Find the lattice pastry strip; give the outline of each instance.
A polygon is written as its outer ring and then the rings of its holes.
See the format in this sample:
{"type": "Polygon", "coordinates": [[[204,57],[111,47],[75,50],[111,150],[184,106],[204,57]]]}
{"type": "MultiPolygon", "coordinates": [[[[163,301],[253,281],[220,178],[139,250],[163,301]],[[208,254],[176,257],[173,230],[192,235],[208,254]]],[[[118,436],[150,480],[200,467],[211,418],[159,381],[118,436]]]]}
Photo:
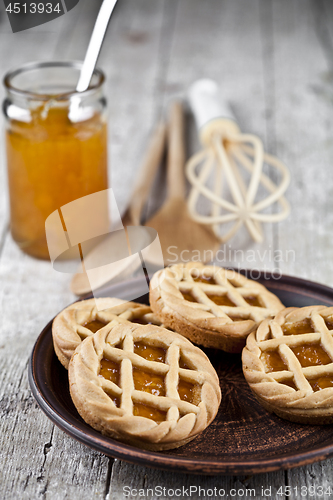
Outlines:
{"type": "Polygon", "coordinates": [[[58,314],[53,323],[52,330],[54,348],[58,358],[65,368],[68,368],[69,361],[76,347],[86,338],[113,321],[120,323],[134,322],[142,324],[152,324],[161,325],[160,321],[152,312],[150,306],[137,303],[124,301],[116,298],[99,298],[80,301],[71,305],[58,314]]]}
{"type": "Polygon", "coordinates": [[[284,308],[279,299],[259,283],[248,279],[236,272],[215,266],[204,266],[199,263],[192,262],[187,264],[178,264],[165,269],[155,274],[152,280],[150,295],[150,301],[152,309],[164,324],[180,333],[196,343],[209,347],[213,347],[232,352],[240,352],[245,344],[245,340],[249,333],[254,330],[263,319],[274,316],[284,308]]]}
{"type": "Polygon", "coordinates": [[[266,320],[262,322],[257,331],[249,336],[242,355],[244,375],[252,390],[263,405],[269,410],[287,419],[299,422],[312,423],[327,423],[333,421],[333,307],[313,306],[299,309],[295,308],[288,308],[278,314],[274,320],[266,320]]]}
{"type": "Polygon", "coordinates": [[[141,325],[130,323],[110,323],[93,335],[86,338],[76,349],[69,366],[70,391],[75,405],[84,420],[96,429],[109,436],[148,449],[170,449],[186,443],[206,428],[216,415],[221,398],[217,374],[204,353],[178,334],[154,325],[141,325]]]}

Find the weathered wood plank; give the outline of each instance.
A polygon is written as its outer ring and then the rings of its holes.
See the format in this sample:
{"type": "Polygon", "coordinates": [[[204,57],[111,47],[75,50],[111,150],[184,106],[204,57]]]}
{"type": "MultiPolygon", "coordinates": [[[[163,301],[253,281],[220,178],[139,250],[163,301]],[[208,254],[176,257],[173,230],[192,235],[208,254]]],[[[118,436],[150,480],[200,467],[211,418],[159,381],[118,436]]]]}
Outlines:
{"type": "MultiPolygon", "coordinates": [[[[220,86],[222,95],[231,105],[240,126],[244,132],[251,132],[265,138],[266,128],[265,119],[264,80],[260,31],[260,21],[259,2],[251,2],[251,7],[244,1],[230,2],[211,1],[207,3],[194,1],[180,1],[170,66],[166,81],[167,95],[165,101],[175,97],[186,97],[189,86],[198,78],[209,77],[215,79],[220,86]]],[[[265,224],[265,241],[263,245],[254,243],[245,229],[221,248],[216,261],[222,265],[240,265],[240,267],[263,268],[270,269],[274,266],[267,251],[273,246],[272,225],[265,224]]],[[[189,154],[193,154],[199,147],[197,139],[192,135],[197,135],[192,122],[191,139],[189,154]]]]}
{"type": "MultiPolygon", "coordinates": [[[[108,32],[100,63],[108,75],[107,93],[109,97],[111,121],[110,150],[113,184],[121,209],[125,207],[148,132],[157,116],[170,98],[182,96],[191,82],[200,76],[211,76],[221,83],[243,130],[256,133],[264,138],[267,148],[287,162],[294,173],[288,196],[292,204],[292,215],[275,230],[266,225],[266,242],[261,246],[252,244],[245,235],[231,242],[231,249],[251,249],[256,251],[255,261],[248,262],[248,267],[275,267],[270,256],[262,256],[265,249],[295,250],[296,259],[278,264],[284,272],[333,283],[333,271],[330,257],[332,212],[330,201],[333,181],[329,171],[332,158],[332,85],[329,41],[332,37],[333,10],[330,2],[317,2],[325,7],[326,16],[311,1],[239,0],[235,1],[205,0],[123,0],[118,6],[108,32]]],[[[295,470],[251,477],[202,477],[164,472],[116,461],[111,473],[110,460],[77,443],[51,424],[34,402],[27,384],[27,359],[38,333],[54,314],[73,299],[68,288],[70,276],[54,272],[48,263],[35,261],[20,252],[6,236],[0,261],[0,302],[2,306],[0,325],[0,496],[7,499],[25,498],[74,499],[79,498],[124,498],[124,487],[200,487],[206,489],[206,496],[195,494],[191,498],[210,498],[208,489],[221,488],[230,493],[231,489],[255,489],[255,498],[268,498],[260,489],[272,487],[272,499],[280,486],[296,487],[299,483],[308,487],[306,498],[312,498],[309,487],[328,486],[332,481],[332,460],[295,470]]],[[[50,25],[13,36],[2,16],[0,20],[0,59],[4,70],[32,59],[83,58],[99,3],[80,0],[80,6],[50,25]],[[11,45],[11,58],[6,57],[11,45]]],[[[4,191],[0,191],[0,233],[6,227],[4,191]]],[[[232,258],[223,263],[234,263],[232,258]]]]}
{"type": "MultiPolygon", "coordinates": [[[[264,474],[248,477],[238,476],[200,476],[155,470],[128,464],[115,460],[112,472],[109,496],[110,500],[114,498],[132,498],[136,496],[153,500],[160,498],[172,499],[189,497],[195,500],[199,499],[206,500],[210,498],[251,498],[257,500],[272,498],[277,490],[284,482],[284,475],[283,471],[276,474],[264,474]],[[267,490],[269,486],[271,487],[271,496],[267,490]]],[[[284,495],[277,497],[285,499],[284,495]]]]}
{"type": "MultiPolygon", "coordinates": [[[[283,44],[285,65],[294,66],[294,60],[287,42],[281,42],[286,35],[292,38],[299,52],[301,44],[306,48],[305,32],[310,32],[311,44],[315,38],[314,27],[308,22],[309,5],[303,14],[300,21],[291,25],[290,16],[296,16],[301,8],[300,1],[289,4],[278,2],[273,15],[272,2],[262,2],[256,6],[260,22],[253,19],[253,10],[239,2],[234,2],[231,9],[229,4],[223,4],[223,22],[218,15],[217,5],[210,12],[211,4],[190,1],[191,5],[182,2],[179,8],[184,14],[178,16],[172,54],[172,63],[167,76],[167,96],[182,96],[186,88],[194,79],[204,75],[210,75],[223,82],[227,97],[233,102],[239,102],[239,109],[235,108],[241,123],[247,124],[246,130],[252,131],[264,138],[267,149],[279,156],[287,162],[292,162],[299,153],[292,155],[284,150],[294,135],[286,133],[286,123],[291,116],[293,127],[300,121],[302,127],[303,113],[301,106],[290,106],[294,99],[290,98],[289,118],[285,117],[283,129],[276,124],[276,114],[279,110],[280,102],[293,89],[286,85],[281,90],[278,84],[275,90],[275,79],[294,80],[292,67],[276,70],[276,45],[283,44]],[[276,12],[283,5],[284,12],[277,27],[276,12]],[[198,37],[197,19],[200,19],[200,31],[208,34],[204,37],[198,37]],[[246,18],[246,27],[241,24],[241,18],[246,18]],[[237,37],[231,33],[232,28],[234,33],[242,33],[237,37]],[[209,26],[209,30],[205,30],[205,22],[209,26]],[[216,61],[221,62],[217,68],[216,61]],[[252,32],[258,33],[257,38],[252,32]]],[[[138,469],[132,465],[117,463],[114,469],[117,480],[112,477],[110,494],[121,494],[125,485],[135,488],[162,485],[181,486],[191,484],[195,485],[204,484],[200,478],[138,469]],[[136,478],[129,482],[129,477],[136,478]]],[[[280,224],[278,230],[274,231],[275,235],[266,227],[266,244],[257,247],[258,255],[256,265],[260,262],[263,249],[279,249],[280,232],[289,224],[288,239],[289,246],[281,244],[285,255],[281,256],[286,260],[292,256],[286,252],[302,245],[310,252],[311,240],[306,241],[295,233],[295,218],[280,224]]],[[[273,495],[286,484],[295,486],[300,478],[297,469],[286,473],[282,472],[255,477],[249,483],[256,486],[256,495],[260,495],[261,486],[271,487],[273,495]]],[[[297,57],[297,65],[301,73],[299,84],[307,92],[308,83],[320,73],[323,57],[316,42],[311,50],[318,60],[314,73],[306,58],[297,57]]],[[[295,262],[288,261],[275,263],[270,256],[264,263],[272,268],[278,265],[286,272],[290,269],[299,274],[307,261],[307,256],[301,255],[298,262],[298,269],[293,268],[295,262]]],[[[323,464],[315,464],[299,470],[307,475],[307,484],[313,487],[322,483],[309,475],[311,470],[320,471],[323,464]]],[[[300,207],[306,217],[307,201],[300,191],[297,200],[293,205],[300,207]]],[[[219,478],[218,484],[230,487],[230,481],[238,481],[232,478],[219,478]]],[[[298,138],[305,147],[309,137],[309,131],[304,139],[298,138]]],[[[234,243],[236,249],[240,247],[239,242],[234,243]]],[[[246,248],[252,247],[246,240],[246,248]]],[[[301,160],[298,160],[299,171],[301,167],[301,160]]]]}
{"type": "Polygon", "coordinates": [[[3,464],[0,474],[1,488],[0,498],[12,499],[17,497],[29,499],[40,497],[49,499],[76,498],[78,489],[82,490],[81,497],[86,499],[95,498],[104,498],[109,459],[98,453],[90,452],[84,446],[73,440],[53,426],[50,420],[42,414],[31,393],[27,379],[27,366],[28,356],[31,349],[31,340],[26,338],[20,342],[20,349],[16,342],[9,342],[3,350],[5,356],[1,356],[1,373],[5,376],[0,386],[6,390],[0,395],[1,404],[0,463],[3,464]]]}
{"type": "Polygon", "coordinates": [[[38,497],[54,499],[77,498],[77,490],[82,490],[81,496],[87,500],[93,497],[104,499],[105,494],[105,486],[107,482],[109,459],[84,447],[56,428],[43,414],[35,402],[29,388],[27,378],[27,364],[33,344],[42,328],[59,310],[72,301],[73,297],[69,291],[69,275],[59,273],[53,270],[49,262],[38,262],[22,254],[8,236],[0,263],[0,298],[2,309],[0,336],[0,395],[1,407],[0,430],[0,460],[3,465],[1,487],[6,499],[21,497],[29,499],[38,497]]]}
{"type": "MultiPolygon", "coordinates": [[[[49,25],[49,29],[45,28],[39,27],[28,32],[12,33],[7,16],[4,10],[3,2],[0,7],[0,51],[1,71],[2,77],[8,70],[12,69],[32,60],[47,60],[52,52],[54,46],[57,40],[57,31],[62,25],[65,16],[55,20],[49,25]]],[[[0,152],[1,150],[0,162],[0,254],[7,231],[8,221],[8,203],[7,186],[4,133],[2,128],[0,136],[0,152]]],[[[0,101],[2,102],[5,95],[4,88],[1,81],[0,90],[0,101]]]]}
{"type": "MultiPolygon", "coordinates": [[[[281,2],[272,2],[267,16],[271,16],[271,35],[267,34],[271,41],[271,59],[266,59],[267,69],[272,77],[268,98],[267,109],[274,111],[267,116],[273,151],[288,163],[292,173],[292,180],[288,195],[291,205],[291,214],[287,221],[280,223],[276,237],[278,247],[286,257],[288,250],[293,250],[292,259],[280,263],[283,272],[315,280],[333,285],[333,268],[331,260],[331,249],[333,241],[330,229],[332,222],[332,213],[329,193],[332,192],[333,179],[329,173],[331,166],[333,149],[330,134],[332,123],[331,102],[326,93],[331,93],[331,82],[329,76],[332,66],[329,56],[331,52],[330,39],[333,33],[328,31],[327,15],[332,15],[332,8],[323,9],[323,2],[295,2],[288,4],[281,2]]],[[[305,467],[286,472],[286,485],[291,488],[290,498],[312,498],[326,491],[332,482],[332,459],[305,467]]],[[[329,498],[333,492],[329,492],[324,498],[329,498]]],[[[262,2],[266,9],[269,2],[262,2]]]]}
{"type": "Polygon", "coordinates": [[[140,164],[147,141],[148,136],[159,110],[156,94],[156,88],[159,83],[161,68],[163,63],[160,59],[161,38],[165,23],[168,23],[169,10],[164,6],[168,3],[164,0],[142,0],[138,2],[134,0],[124,0],[118,7],[115,18],[115,23],[111,24],[106,36],[104,48],[101,54],[100,63],[107,76],[106,90],[109,102],[110,156],[111,180],[119,208],[123,212],[128,201],[138,168],[140,164]]]}
{"type": "MultiPolygon", "coordinates": [[[[310,2],[295,2],[288,4],[281,2],[273,2],[273,11],[274,29],[273,34],[274,44],[275,102],[274,125],[276,133],[276,153],[289,164],[292,175],[292,179],[288,194],[292,209],[289,219],[279,225],[279,248],[283,251],[294,250],[293,261],[280,263],[284,272],[331,284],[333,283],[333,266],[331,257],[332,235],[330,230],[333,219],[330,197],[333,187],[333,177],[329,174],[333,155],[331,136],[332,119],[331,106],[324,91],[329,70],[324,52],[318,41],[315,20],[310,2]]],[[[319,5],[317,15],[321,15],[319,5]]]]}
{"type": "MultiPolygon", "coordinates": [[[[171,50],[169,66],[165,76],[165,84],[159,88],[159,99],[166,105],[171,98],[184,98],[188,87],[195,79],[206,76],[211,76],[219,82],[224,90],[226,98],[230,100],[244,130],[257,133],[261,136],[266,133],[266,125],[264,91],[264,81],[260,27],[259,2],[253,2],[250,10],[247,2],[224,2],[222,9],[220,1],[201,2],[197,0],[182,0],[178,5],[175,29],[171,50]],[[258,105],[253,106],[254,97],[258,105]],[[235,33],[242,33],[237,37],[235,33]]],[[[113,468],[110,487],[110,498],[124,496],[124,488],[128,486],[137,490],[141,488],[151,488],[154,492],[153,498],[158,498],[157,486],[176,489],[189,486],[207,488],[218,486],[229,492],[234,488],[255,488],[257,498],[261,498],[261,486],[269,483],[275,491],[284,483],[284,472],[279,472],[265,476],[255,476],[250,479],[229,477],[209,478],[164,472],[138,467],[117,461],[113,468]]],[[[232,256],[235,249],[241,248],[253,250],[255,262],[246,262],[246,252],[242,263],[243,267],[262,267],[266,264],[268,269],[272,264],[262,251],[258,257],[258,252],[263,247],[250,242],[247,236],[242,235],[227,246],[225,264],[236,264],[229,256],[229,249],[232,256]],[[264,255],[262,263],[260,255],[264,255]]],[[[272,245],[272,228],[266,227],[266,242],[264,249],[272,245]]],[[[193,498],[209,498],[200,496],[193,488],[193,498]]],[[[196,145],[193,139],[191,143],[192,154],[196,145]]]]}
{"type": "MultiPolygon", "coordinates": [[[[30,391],[27,380],[27,364],[33,344],[43,326],[62,308],[74,299],[69,290],[69,275],[55,272],[47,262],[36,261],[21,253],[8,234],[0,244],[2,252],[0,263],[0,298],[2,309],[0,328],[0,376],[1,380],[0,397],[0,426],[1,498],[12,499],[19,497],[29,499],[40,497],[53,499],[76,498],[78,490],[82,490],[81,497],[88,499],[93,497],[104,499],[109,473],[109,459],[88,449],[76,442],[54,427],[37,406],[30,391]]],[[[63,34],[61,26],[66,24],[67,15],[51,24],[55,31],[36,29],[26,33],[12,35],[7,26],[2,30],[6,19],[2,16],[4,23],[0,25],[0,57],[3,71],[33,59],[49,59],[51,54],[57,52],[56,47],[63,34]],[[7,57],[9,45],[12,49],[11,58],[7,57]]],[[[6,185],[3,181],[4,167],[1,171],[0,215],[1,231],[6,227],[6,185]]],[[[1,99],[4,92],[1,88],[1,99]]]]}

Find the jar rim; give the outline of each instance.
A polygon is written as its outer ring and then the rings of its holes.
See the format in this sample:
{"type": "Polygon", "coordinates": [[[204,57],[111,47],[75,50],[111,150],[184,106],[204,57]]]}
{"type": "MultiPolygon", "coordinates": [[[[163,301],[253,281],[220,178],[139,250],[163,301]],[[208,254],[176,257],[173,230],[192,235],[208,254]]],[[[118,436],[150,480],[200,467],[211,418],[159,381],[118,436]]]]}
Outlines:
{"type": "Polygon", "coordinates": [[[46,68],[67,68],[81,70],[83,62],[75,60],[77,61],[53,61],[31,62],[22,65],[18,68],[11,70],[4,75],[3,82],[4,87],[12,94],[23,97],[38,100],[50,100],[50,98],[60,100],[69,99],[75,96],[88,96],[92,94],[102,86],[105,80],[105,76],[102,70],[95,68],[93,74],[93,75],[97,76],[98,80],[96,84],[92,85],[86,90],[82,92],[79,92],[75,90],[69,92],[61,93],[55,95],[33,92],[28,90],[24,90],[14,86],[12,83],[13,78],[23,73],[30,71],[46,68]]]}

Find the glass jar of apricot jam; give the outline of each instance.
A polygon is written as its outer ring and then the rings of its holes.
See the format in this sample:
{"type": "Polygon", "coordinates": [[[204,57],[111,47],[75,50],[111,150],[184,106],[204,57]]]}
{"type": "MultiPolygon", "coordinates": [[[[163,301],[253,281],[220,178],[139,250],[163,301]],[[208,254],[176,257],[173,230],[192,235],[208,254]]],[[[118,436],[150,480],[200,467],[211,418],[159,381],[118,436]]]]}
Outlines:
{"type": "Polygon", "coordinates": [[[107,162],[107,141],[106,102],[103,93],[104,74],[99,70],[95,70],[89,89],[81,93],[75,92],[81,67],[80,62],[46,62],[29,64],[7,74],[4,79],[6,97],[3,107],[6,119],[6,142],[10,211],[11,236],[23,251],[37,258],[48,259],[49,257],[45,233],[45,221],[51,213],[70,202],[93,193],[108,189],[107,162]]]}

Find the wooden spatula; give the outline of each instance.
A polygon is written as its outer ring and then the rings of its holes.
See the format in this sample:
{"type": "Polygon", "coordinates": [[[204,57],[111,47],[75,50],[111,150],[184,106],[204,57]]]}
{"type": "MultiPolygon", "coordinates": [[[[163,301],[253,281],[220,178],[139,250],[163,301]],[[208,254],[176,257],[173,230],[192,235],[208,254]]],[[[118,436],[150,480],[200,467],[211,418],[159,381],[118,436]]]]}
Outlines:
{"type": "MultiPolygon", "coordinates": [[[[190,217],[185,199],[185,183],[184,172],[185,158],[184,135],[184,117],[181,102],[175,102],[171,107],[168,130],[167,184],[168,192],[167,199],[163,207],[145,224],[157,231],[161,244],[165,265],[180,262],[187,262],[194,259],[206,262],[211,260],[220,246],[220,242],[211,228],[200,224],[190,217]]],[[[155,263],[156,257],[152,254],[147,258],[151,263],[155,263]]]]}
{"type": "MultiPolygon", "coordinates": [[[[141,214],[154,180],[157,169],[162,159],[165,150],[167,130],[166,124],[162,122],[158,124],[149,144],[146,155],[139,173],[139,177],[134,190],[131,196],[131,201],[122,219],[123,225],[126,226],[131,225],[136,226],[140,225],[140,220],[141,214]]],[[[138,259],[123,259],[123,255],[119,255],[119,261],[105,269],[105,267],[95,268],[93,277],[94,285],[94,289],[100,288],[117,276],[125,276],[134,272],[138,266],[138,259]]],[[[88,268],[89,263],[98,261],[99,256],[107,255],[108,249],[118,245],[117,237],[114,233],[110,233],[106,238],[89,253],[85,259],[88,268]]],[[[81,296],[91,292],[91,286],[86,273],[78,272],[73,277],[71,283],[71,289],[74,294],[81,296]]]]}

